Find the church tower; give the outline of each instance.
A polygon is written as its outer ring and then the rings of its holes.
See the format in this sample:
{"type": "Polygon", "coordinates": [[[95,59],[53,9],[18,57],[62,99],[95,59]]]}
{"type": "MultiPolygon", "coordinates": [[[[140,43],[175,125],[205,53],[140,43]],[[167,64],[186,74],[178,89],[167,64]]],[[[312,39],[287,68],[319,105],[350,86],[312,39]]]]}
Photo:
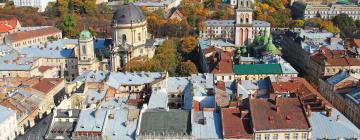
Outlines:
{"type": "Polygon", "coordinates": [[[238,0],[237,2],[237,9],[235,10],[236,14],[236,18],[235,41],[235,45],[240,46],[248,45],[252,42],[254,37],[253,32],[253,9],[250,7],[253,7],[254,3],[254,0],[238,0]]]}
{"type": "Polygon", "coordinates": [[[78,56],[78,66],[79,74],[82,74],[84,71],[89,70],[96,70],[96,66],[94,65],[96,61],[95,58],[96,58],[95,56],[93,42],[93,37],[89,31],[88,30],[84,30],[80,33],[79,37],[78,56]]]}

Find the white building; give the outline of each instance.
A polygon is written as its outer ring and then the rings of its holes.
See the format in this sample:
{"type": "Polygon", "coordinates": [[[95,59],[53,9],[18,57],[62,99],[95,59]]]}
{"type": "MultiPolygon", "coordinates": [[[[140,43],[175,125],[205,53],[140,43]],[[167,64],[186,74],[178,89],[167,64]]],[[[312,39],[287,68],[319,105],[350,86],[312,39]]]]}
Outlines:
{"type": "Polygon", "coordinates": [[[16,111],[9,109],[1,105],[0,106],[0,139],[3,140],[11,140],[15,139],[15,138],[17,134],[17,126],[16,111]]]}
{"type": "Polygon", "coordinates": [[[353,18],[355,20],[360,20],[360,6],[355,5],[351,4],[333,4],[329,5],[319,4],[307,4],[304,13],[304,18],[307,19],[311,18],[320,17],[323,19],[331,19],[337,15],[342,14],[346,14],[353,18]]]}
{"type": "Polygon", "coordinates": [[[146,45],[147,41],[147,25],[146,18],[139,7],[133,4],[125,4],[120,6],[114,14],[112,24],[112,35],[114,45],[112,49],[111,59],[111,63],[112,71],[116,71],[120,70],[123,66],[131,60],[135,58],[152,58],[155,52],[155,47],[146,45]]]}
{"type": "Polygon", "coordinates": [[[38,8],[38,12],[43,12],[45,11],[47,6],[49,2],[56,2],[56,0],[10,0],[13,1],[15,6],[18,7],[31,7],[38,8]]]}

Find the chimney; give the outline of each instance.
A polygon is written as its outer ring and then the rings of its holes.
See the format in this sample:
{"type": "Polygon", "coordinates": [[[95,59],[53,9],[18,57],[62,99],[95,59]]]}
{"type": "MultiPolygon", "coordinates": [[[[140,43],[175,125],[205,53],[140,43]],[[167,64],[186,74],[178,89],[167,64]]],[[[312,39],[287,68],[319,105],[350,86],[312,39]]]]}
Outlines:
{"type": "Polygon", "coordinates": [[[276,112],[278,112],[279,114],[280,110],[280,106],[278,105],[275,106],[276,112]]]}
{"type": "Polygon", "coordinates": [[[337,115],[336,120],[336,122],[340,121],[340,115],[337,115]]]}
{"type": "Polygon", "coordinates": [[[196,110],[196,112],[200,110],[200,103],[198,101],[194,100],[194,108],[193,106],[194,110],[195,112],[196,110]]]}
{"type": "Polygon", "coordinates": [[[311,117],[312,114],[311,107],[308,103],[308,105],[306,105],[306,109],[308,117],[311,117]]]}
{"type": "Polygon", "coordinates": [[[326,115],[327,117],[331,117],[332,115],[332,110],[331,109],[327,109],[326,111],[326,115]]]}
{"type": "Polygon", "coordinates": [[[73,115],[72,110],[69,110],[68,113],[69,117],[72,117],[73,115]]]}

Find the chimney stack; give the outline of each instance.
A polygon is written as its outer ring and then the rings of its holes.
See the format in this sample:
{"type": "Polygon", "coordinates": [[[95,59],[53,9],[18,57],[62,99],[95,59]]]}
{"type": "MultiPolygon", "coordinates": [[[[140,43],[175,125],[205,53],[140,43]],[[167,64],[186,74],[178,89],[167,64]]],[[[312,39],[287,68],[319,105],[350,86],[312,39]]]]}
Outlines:
{"type": "Polygon", "coordinates": [[[306,105],[306,109],[308,117],[311,117],[312,114],[311,107],[308,103],[308,105],[306,105]]]}
{"type": "Polygon", "coordinates": [[[326,110],[326,115],[327,117],[331,117],[332,115],[332,109],[331,108],[326,110]]]}
{"type": "Polygon", "coordinates": [[[276,112],[278,112],[279,114],[280,110],[280,106],[278,105],[274,106],[276,107],[276,112]]]}
{"type": "Polygon", "coordinates": [[[69,110],[68,113],[69,117],[72,117],[73,115],[72,110],[69,110]]]}
{"type": "Polygon", "coordinates": [[[337,115],[336,121],[337,123],[340,119],[340,115],[337,115]]]}

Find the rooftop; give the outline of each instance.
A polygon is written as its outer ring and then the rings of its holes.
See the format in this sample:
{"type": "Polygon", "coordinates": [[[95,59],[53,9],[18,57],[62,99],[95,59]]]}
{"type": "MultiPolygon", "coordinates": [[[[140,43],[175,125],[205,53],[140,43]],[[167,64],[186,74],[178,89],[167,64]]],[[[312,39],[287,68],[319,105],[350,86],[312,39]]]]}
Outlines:
{"type": "Polygon", "coordinates": [[[16,111],[13,110],[9,108],[5,107],[1,105],[0,106],[0,124],[4,121],[6,121],[10,118],[8,117],[15,116],[16,116],[16,111]]]}
{"type": "Polygon", "coordinates": [[[210,111],[193,111],[192,114],[192,134],[195,140],[196,139],[222,139],[221,119],[220,113],[212,110],[208,110],[210,111]]]}
{"type": "Polygon", "coordinates": [[[55,41],[54,41],[43,44],[32,45],[27,47],[15,48],[20,54],[24,54],[27,57],[33,57],[52,58],[68,58],[72,57],[73,51],[73,49],[67,48],[65,46],[72,45],[74,46],[78,44],[78,40],[76,39],[60,39],[55,41]]]}
{"type": "Polygon", "coordinates": [[[16,42],[29,39],[33,39],[31,38],[42,36],[49,35],[57,33],[62,33],[60,32],[62,31],[57,28],[53,27],[50,27],[46,28],[42,28],[37,30],[33,30],[24,32],[18,32],[11,34],[8,36],[11,41],[12,42],[16,42]]]}
{"type": "Polygon", "coordinates": [[[44,78],[40,80],[39,83],[35,84],[32,88],[33,88],[45,94],[47,94],[53,89],[61,84],[62,81],[63,83],[63,79],[59,78],[44,78]]]}
{"type": "Polygon", "coordinates": [[[82,109],[80,113],[77,125],[76,124],[75,132],[102,132],[106,118],[107,109],[82,109]]]}
{"type": "Polygon", "coordinates": [[[264,74],[281,74],[283,73],[281,68],[280,64],[236,64],[238,65],[233,65],[233,72],[238,75],[247,75],[264,74]]]}
{"type": "Polygon", "coordinates": [[[245,138],[252,138],[253,133],[252,135],[250,124],[250,114],[245,112],[241,112],[239,108],[222,108],[221,111],[222,125],[223,130],[224,138],[228,139],[245,138]]]}
{"type": "Polygon", "coordinates": [[[309,120],[312,125],[312,139],[322,139],[326,137],[329,139],[337,139],[341,138],[348,139],[353,138],[355,135],[355,138],[360,138],[360,130],[350,121],[342,114],[337,110],[334,108],[332,108],[332,113],[331,117],[327,117],[326,115],[326,111],[318,112],[312,112],[312,114],[309,120]],[[336,121],[337,117],[338,115],[339,117],[339,121],[336,121]]]}
{"type": "Polygon", "coordinates": [[[307,117],[300,101],[298,98],[279,98],[275,100],[277,101],[272,101],[264,99],[254,99],[250,100],[250,108],[253,127],[254,131],[258,132],[259,131],[276,130],[281,131],[298,130],[309,131],[311,127],[309,121],[308,123],[307,117]]]}
{"type": "Polygon", "coordinates": [[[346,94],[347,99],[348,98],[360,107],[360,88],[358,88],[354,90],[349,93],[346,94]]]}
{"type": "Polygon", "coordinates": [[[274,81],[272,81],[271,85],[273,89],[274,93],[287,93],[287,92],[296,94],[296,96],[299,96],[302,101],[306,104],[311,104],[312,110],[323,110],[325,106],[322,105],[322,103],[327,103],[325,104],[332,107],[331,103],[326,100],[315,88],[311,86],[309,82],[307,82],[304,78],[296,77],[295,77],[288,79],[281,80],[280,76],[274,81]]]}
{"type": "Polygon", "coordinates": [[[166,73],[158,72],[112,72],[109,77],[107,82],[105,83],[111,87],[115,88],[119,88],[122,85],[140,85],[153,82],[154,81],[165,77],[166,75],[166,73]]]}
{"type": "Polygon", "coordinates": [[[142,118],[140,122],[139,131],[140,136],[155,138],[158,137],[186,137],[190,135],[191,134],[190,113],[189,111],[177,110],[168,110],[170,111],[162,110],[149,110],[147,111],[142,113],[142,118]]]}
{"type": "Polygon", "coordinates": [[[331,50],[325,47],[321,47],[319,51],[311,55],[310,58],[316,62],[316,63],[321,64],[324,62],[326,63],[323,65],[330,66],[360,66],[360,60],[356,59],[357,58],[352,58],[346,55],[346,51],[344,50],[331,50]]]}

